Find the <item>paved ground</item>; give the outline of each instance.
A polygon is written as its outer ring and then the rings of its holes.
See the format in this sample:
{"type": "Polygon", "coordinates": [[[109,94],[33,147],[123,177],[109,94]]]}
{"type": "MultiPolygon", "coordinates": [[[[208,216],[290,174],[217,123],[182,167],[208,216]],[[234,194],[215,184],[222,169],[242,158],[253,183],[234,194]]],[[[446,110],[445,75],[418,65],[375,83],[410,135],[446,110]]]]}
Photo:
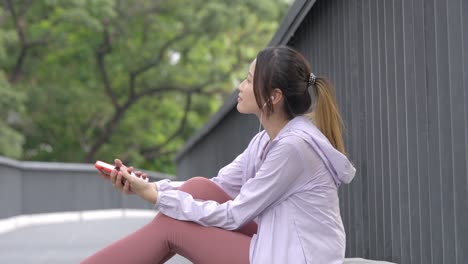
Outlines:
{"type": "MultiPolygon", "coordinates": [[[[83,222],[58,223],[23,227],[6,233],[0,234],[0,263],[5,264],[24,264],[41,263],[54,264],[79,263],[81,260],[114,241],[127,235],[145,224],[151,220],[151,218],[126,218],[120,219],[94,220],[83,222]]],[[[185,264],[192,263],[180,256],[176,256],[166,263],[175,264],[185,264]]]]}
{"type": "MultiPolygon", "coordinates": [[[[127,212],[114,212],[109,217],[107,212],[97,214],[93,212],[89,214],[85,213],[55,214],[44,216],[39,219],[35,216],[31,217],[18,217],[10,221],[0,220],[0,264],[57,264],[78,263],[83,259],[109,244],[131,233],[150,221],[155,213],[150,211],[136,217],[131,215],[127,212]]],[[[365,264],[390,263],[373,261],[356,258],[346,259],[345,264],[365,264]]],[[[165,263],[172,264],[188,264],[192,262],[177,255],[165,263]]]]}

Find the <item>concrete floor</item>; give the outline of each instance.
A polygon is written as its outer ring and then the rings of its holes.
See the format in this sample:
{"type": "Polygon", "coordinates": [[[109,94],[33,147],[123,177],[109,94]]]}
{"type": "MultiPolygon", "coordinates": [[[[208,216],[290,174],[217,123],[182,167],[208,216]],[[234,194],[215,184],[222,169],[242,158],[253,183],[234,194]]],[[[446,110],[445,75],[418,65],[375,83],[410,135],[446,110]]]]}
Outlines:
{"type": "MultiPolygon", "coordinates": [[[[0,234],[0,263],[5,264],[23,264],[42,263],[53,264],[78,263],[88,256],[117,240],[131,233],[150,221],[153,218],[124,218],[120,219],[92,220],[83,222],[58,223],[35,225],[23,227],[12,231],[0,234]]],[[[180,256],[176,255],[171,260],[165,263],[176,264],[186,264],[191,262],[180,256]]]]}
{"type": "MultiPolygon", "coordinates": [[[[59,214],[53,214],[56,220],[51,221],[43,217],[40,222],[33,220],[33,216],[14,220],[16,221],[11,229],[12,221],[0,221],[0,263],[5,264],[55,264],[78,263],[88,256],[117,240],[135,231],[150,221],[156,213],[149,211],[144,216],[130,217],[125,213],[114,212],[112,217],[102,220],[102,214],[94,219],[88,214],[80,213],[65,217],[59,214]]],[[[359,258],[350,258],[345,260],[345,264],[364,264],[391,263],[380,261],[372,261],[359,258]]],[[[187,264],[191,262],[181,256],[177,255],[165,263],[172,264],[187,264]]]]}

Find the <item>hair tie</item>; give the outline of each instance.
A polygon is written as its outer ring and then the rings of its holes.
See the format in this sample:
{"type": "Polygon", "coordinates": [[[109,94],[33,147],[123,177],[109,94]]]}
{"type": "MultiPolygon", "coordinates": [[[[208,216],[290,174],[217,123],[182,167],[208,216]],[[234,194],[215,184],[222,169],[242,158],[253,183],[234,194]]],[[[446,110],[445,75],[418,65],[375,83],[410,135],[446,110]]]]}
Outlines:
{"type": "Polygon", "coordinates": [[[318,78],[314,75],[315,74],[311,72],[309,78],[308,83],[308,87],[313,86],[311,85],[315,85],[315,83],[317,79],[318,78]]]}

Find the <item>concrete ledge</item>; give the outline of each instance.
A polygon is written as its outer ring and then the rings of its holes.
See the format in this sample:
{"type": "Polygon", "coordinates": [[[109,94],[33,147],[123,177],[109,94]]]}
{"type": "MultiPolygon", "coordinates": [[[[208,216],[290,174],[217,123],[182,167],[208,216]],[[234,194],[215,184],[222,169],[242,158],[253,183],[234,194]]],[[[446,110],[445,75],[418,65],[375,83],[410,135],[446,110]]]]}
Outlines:
{"type": "MultiPolygon", "coordinates": [[[[0,157],[0,166],[7,166],[13,168],[19,169],[25,171],[55,171],[78,172],[88,172],[96,174],[96,170],[93,164],[83,163],[76,163],[54,162],[48,162],[26,161],[20,161],[1,156],[0,157]]],[[[173,179],[177,178],[173,175],[167,174],[144,170],[141,170],[148,174],[149,177],[153,179],[166,179],[164,178],[173,179]]]]}
{"type": "Polygon", "coordinates": [[[27,215],[20,215],[4,219],[0,219],[0,234],[11,232],[24,227],[42,225],[63,223],[84,222],[96,220],[115,219],[147,218],[152,218],[157,214],[157,210],[119,209],[115,209],[113,210],[96,210],[72,212],[63,212],[27,215]]]}

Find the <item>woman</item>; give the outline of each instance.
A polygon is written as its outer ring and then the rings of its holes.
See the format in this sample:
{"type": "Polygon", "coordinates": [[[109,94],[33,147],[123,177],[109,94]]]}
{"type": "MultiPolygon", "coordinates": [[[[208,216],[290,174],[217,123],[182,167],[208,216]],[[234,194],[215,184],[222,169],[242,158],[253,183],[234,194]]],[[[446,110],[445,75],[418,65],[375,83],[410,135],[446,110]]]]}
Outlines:
{"type": "Polygon", "coordinates": [[[110,178],[115,188],[125,193],[135,193],[155,205],[161,213],[154,220],[138,231],[106,248],[87,259],[83,263],[162,263],[177,253],[196,263],[343,263],[345,250],[345,234],[339,210],[338,188],[341,183],[349,183],[355,175],[355,169],[346,157],[341,132],[341,119],[331,87],[324,78],[314,76],[305,58],[298,52],[288,47],[268,47],[260,52],[250,66],[247,78],[239,85],[238,112],[245,114],[256,114],[265,130],[256,134],[245,151],[230,164],[220,170],[217,176],[210,180],[200,177],[191,179],[186,182],[171,182],[167,180],[150,183],[140,177],[131,176],[132,168],[126,168],[118,159],[110,178]],[[304,116],[311,106],[310,88],[314,91],[315,105],[313,111],[315,125],[304,116]]]}

